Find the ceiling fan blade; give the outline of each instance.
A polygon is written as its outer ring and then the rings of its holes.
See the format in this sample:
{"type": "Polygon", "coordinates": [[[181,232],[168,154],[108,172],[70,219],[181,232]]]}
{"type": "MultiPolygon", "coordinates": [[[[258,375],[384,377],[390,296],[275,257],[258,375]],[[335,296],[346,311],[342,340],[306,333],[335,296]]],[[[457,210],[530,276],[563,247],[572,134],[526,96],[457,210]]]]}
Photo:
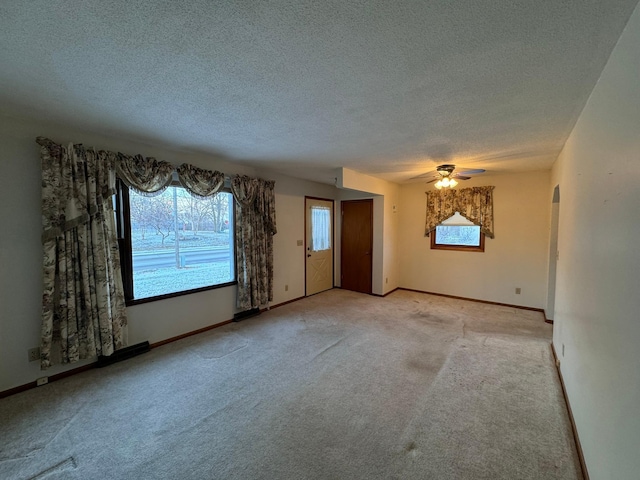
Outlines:
{"type": "Polygon", "coordinates": [[[468,180],[472,177],[458,175],[454,175],[453,178],[455,178],[457,180],[468,180]]]}
{"type": "Polygon", "coordinates": [[[434,178],[432,179],[427,181],[426,183],[429,184],[427,183],[432,183],[438,180],[440,178],[434,178]]]}
{"type": "Polygon", "coordinates": [[[432,171],[433,172],[429,172],[418,175],[410,178],[409,180],[419,179],[439,176],[437,173],[432,171]]]}
{"type": "Polygon", "coordinates": [[[481,169],[469,169],[458,173],[460,174],[458,175],[470,175],[483,173],[487,170],[481,169]]]}

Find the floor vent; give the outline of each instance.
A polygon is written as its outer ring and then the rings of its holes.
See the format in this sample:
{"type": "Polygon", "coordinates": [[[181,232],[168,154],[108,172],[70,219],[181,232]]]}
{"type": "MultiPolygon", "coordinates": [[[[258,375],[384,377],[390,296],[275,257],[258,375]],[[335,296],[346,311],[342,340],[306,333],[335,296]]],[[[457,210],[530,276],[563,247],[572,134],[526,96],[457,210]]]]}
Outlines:
{"type": "Polygon", "coordinates": [[[260,309],[258,308],[248,310],[244,311],[234,314],[233,321],[236,322],[240,321],[247,318],[255,316],[260,314],[260,309]]]}
{"type": "Polygon", "coordinates": [[[147,341],[117,350],[111,356],[98,356],[97,367],[104,367],[120,361],[128,359],[146,352],[150,351],[150,346],[148,341],[147,341]]]}

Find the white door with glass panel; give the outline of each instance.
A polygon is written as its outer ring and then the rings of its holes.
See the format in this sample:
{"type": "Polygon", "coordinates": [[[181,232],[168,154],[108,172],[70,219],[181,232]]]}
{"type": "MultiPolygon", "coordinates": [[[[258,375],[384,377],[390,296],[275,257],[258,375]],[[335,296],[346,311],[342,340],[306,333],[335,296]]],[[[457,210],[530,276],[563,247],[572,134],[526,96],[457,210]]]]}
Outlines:
{"type": "Polygon", "coordinates": [[[306,296],[312,295],[333,288],[333,201],[305,197],[306,223],[306,296]]]}

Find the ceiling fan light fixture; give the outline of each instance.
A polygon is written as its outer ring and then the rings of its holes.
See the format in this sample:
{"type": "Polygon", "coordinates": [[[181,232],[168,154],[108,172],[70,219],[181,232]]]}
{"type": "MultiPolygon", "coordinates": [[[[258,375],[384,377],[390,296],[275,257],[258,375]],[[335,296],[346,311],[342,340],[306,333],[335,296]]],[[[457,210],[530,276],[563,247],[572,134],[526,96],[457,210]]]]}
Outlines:
{"type": "Polygon", "coordinates": [[[443,186],[445,188],[451,188],[455,187],[458,183],[457,181],[452,178],[444,177],[437,181],[434,185],[438,190],[442,190],[443,186]]]}
{"type": "Polygon", "coordinates": [[[417,178],[428,175],[431,175],[431,179],[427,183],[434,182],[437,178],[437,182],[434,183],[435,188],[439,190],[443,188],[454,188],[459,184],[458,180],[467,180],[471,178],[468,174],[482,173],[486,171],[483,169],[468,170],[461,173],[454,173],[456,166],[452,164],[444,164],[446,165],[441,165],[436,168],[435,172],[430,172],[413,178],[417,178]]]}
{"type": "Polygon", "coordinates": [[[443,188],[451,188],[455,187],[458,183],[455,179],[451,178],[445,176],[436,182],[434,185],[436,189],[440,190],[443,188]]]}

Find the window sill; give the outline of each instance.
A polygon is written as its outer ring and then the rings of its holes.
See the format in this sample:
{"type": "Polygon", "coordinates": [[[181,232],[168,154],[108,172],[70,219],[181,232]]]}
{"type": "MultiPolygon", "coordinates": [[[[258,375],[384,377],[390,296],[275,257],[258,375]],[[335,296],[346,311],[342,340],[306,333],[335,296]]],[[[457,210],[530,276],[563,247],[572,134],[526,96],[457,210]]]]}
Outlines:
{"type": "Polygon", "coordinates": [[[188,290],[161,295],[147,298],[126,300],[126,306],[133,306],[167,299],[191,294],[206,291],[218,289],[227,287],[237,285],[237,280],[235,280],[230,282],[188,290]]]}

